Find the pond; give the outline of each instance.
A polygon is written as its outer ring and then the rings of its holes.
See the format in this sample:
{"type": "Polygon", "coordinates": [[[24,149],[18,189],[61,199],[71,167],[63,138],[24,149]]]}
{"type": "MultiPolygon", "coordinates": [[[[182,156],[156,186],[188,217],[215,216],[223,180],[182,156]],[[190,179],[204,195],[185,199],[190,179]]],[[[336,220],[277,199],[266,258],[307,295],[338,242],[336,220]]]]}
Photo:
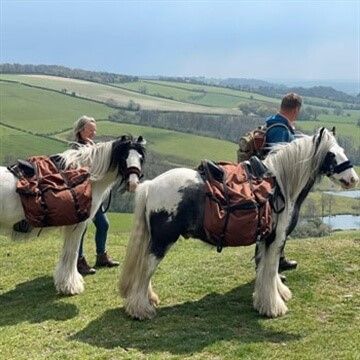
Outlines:
{"type": "Polygon", "coordinates": [[[360,229],[360,215],[336,215],[332,216],[326,216],[322,218],[323,222],[328,225],[334,230],[345,230],[356,229],[360,229]]]}
{"type": "Polygon", "coordinates": [[[352,198],[359,198],[360,200],[360,190],[352,190],[348,191],[326,191],[323,193],[336,196],[342,196],[352,198]]]}

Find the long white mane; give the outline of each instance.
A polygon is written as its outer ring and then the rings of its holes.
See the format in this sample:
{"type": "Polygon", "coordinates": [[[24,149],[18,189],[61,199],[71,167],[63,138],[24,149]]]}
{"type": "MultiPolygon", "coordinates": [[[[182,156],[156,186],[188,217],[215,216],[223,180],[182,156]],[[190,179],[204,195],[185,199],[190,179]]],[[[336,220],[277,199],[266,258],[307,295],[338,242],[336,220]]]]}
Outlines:
{"type": "Polygon", "coordinates": [[[66,169],[67,168],[71,167],[75,168],[82,167],[88,167],[90,174],[90,179],[94,181],[101,180],[109,170],[111,155],[113,141],[109,141],[90,145],[80,145],[78,149],[71,149],[59,154],[63,159],[63,163],[66,169]]]}
{"type": "Polygon", "coordinates": [[[331,132],[324,128],[322,136],[318,134],[311,136],[305,136],[285,145],[276,145],[264,161],[264,163],[275,176],[279,185],[283,191],[283,195],[288,199],[294,199],[306,184],[310,178],[314,179],[318,175],[320,167],[327,153],[331,147],[337,144],[336,140],[331,132]],[[318,136],[321,136],[320,142],[317,144],[318,136]]]}

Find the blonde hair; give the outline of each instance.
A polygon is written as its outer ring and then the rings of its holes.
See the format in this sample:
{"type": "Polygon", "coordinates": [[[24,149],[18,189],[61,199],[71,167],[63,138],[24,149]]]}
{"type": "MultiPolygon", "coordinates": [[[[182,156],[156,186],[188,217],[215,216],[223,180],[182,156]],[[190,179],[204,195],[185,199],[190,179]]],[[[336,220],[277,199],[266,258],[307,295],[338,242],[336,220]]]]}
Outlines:
{"type": "Polygon", "coordinates": [[[76,141],[81,141],[80,133],[84,128],[87,123],[96,123],[95,119],[92,117],[88,117],[90,116],[83,115],[74,123],[73,130],[74,137],[76,141]]]}

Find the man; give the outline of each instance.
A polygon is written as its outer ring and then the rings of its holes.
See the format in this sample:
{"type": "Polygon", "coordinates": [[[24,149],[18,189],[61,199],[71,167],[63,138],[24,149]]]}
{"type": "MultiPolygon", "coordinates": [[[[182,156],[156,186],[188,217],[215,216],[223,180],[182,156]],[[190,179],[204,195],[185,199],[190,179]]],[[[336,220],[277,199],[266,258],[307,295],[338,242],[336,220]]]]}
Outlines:
{"type": "MultiPolygon", "coordinates": [[[[295,123],[300,111],[302,103],[302,98],[298,95],[294,93],[289,93],[283,97],[281,104],[279,113],[268,118],[266,121],[267,130],[266,135],[266,148],[269,149],[275,144],[280,143],[287,143],[292,141],[296,138],[295,131],[295,123]]],[[[279,264],[279,272],[295,269],[297,266],[297,262],[293,260],[289,260],[285,258],[284,247],[281,253],[279,264]]]]}

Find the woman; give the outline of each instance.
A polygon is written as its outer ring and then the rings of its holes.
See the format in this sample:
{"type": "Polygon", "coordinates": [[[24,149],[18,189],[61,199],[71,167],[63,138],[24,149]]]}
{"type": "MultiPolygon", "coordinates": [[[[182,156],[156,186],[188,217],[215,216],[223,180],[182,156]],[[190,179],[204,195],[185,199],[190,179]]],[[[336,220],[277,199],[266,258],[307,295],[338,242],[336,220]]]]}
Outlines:
{"type": "MultiPolygon", "coordinates": [[[[109,226],[109,222],[106,215],[103,211],[102,205],[93,218],[93,222],[96,228],[95,238],[96,248],[96,252],[97,254],[95,267],[111,267],[118,266],[119,262],[112,260],[107,253],[106,248],[107,233],[109,226]]],[[[77,148],[81,145],[93,144],[96,133],[96,123],[95,119],[84,115],[77,120],[74,124],[74,130],[75,142],[72,146],[73,148],[77,148]]],[[[77,267],[80,274],[84,275],[95,274],[96,272],[95,268],[89,266],[85,258],[83,251],[83,242],[86,231],[82,235],[81,243],[80,243],[77,267]]]]}

